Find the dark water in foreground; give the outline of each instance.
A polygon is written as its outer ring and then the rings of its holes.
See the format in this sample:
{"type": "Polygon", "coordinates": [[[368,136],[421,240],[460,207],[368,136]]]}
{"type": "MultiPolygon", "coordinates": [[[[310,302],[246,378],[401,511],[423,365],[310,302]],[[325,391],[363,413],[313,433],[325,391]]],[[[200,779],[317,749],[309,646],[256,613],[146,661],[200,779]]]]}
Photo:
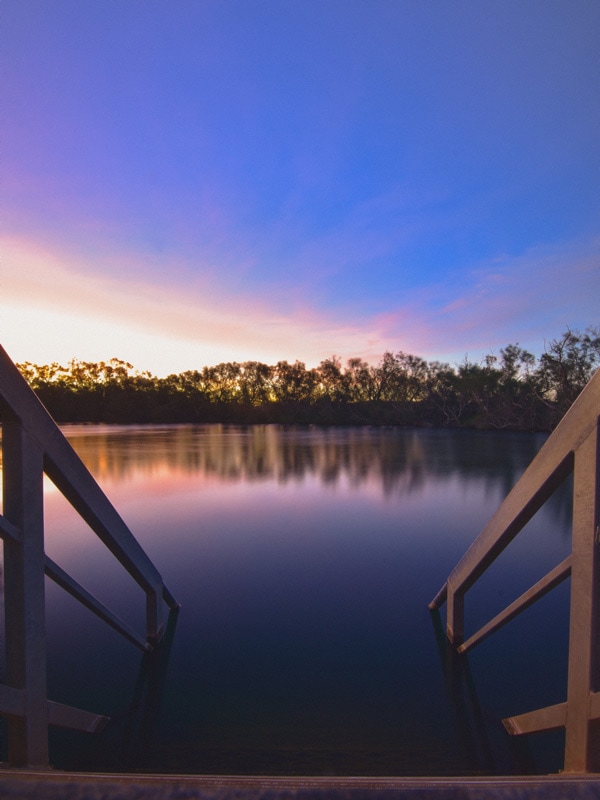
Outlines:
{"type": "MultiPolygon", "coordinates": [[[[181,606],[170,646],[150,660],[48,581],[49,694],[52,699],[113,716],[111,724],[98,736],[52,731],[52,762],[56,768],[202,773],[408,775],[545,772],[561,769],[561,734],[545,734],[514,741],[504,733],[500,718],[566,699],[568,581],[462,659],[451,659],[427,604],[545,440],[539,435],[395,429],[331,429],[215,426],[139,427],[69,426],[68,437],[161,572],[181,606]]],[[[467,631],[474,630],[565,557],[570,549],[570,487],[564,487],[533,520],[467,597],[467,631]]],[[[126,620],[144,630],[144,600],[138,588],[49,484],[46,493],[47,554],[126,620]]]]}

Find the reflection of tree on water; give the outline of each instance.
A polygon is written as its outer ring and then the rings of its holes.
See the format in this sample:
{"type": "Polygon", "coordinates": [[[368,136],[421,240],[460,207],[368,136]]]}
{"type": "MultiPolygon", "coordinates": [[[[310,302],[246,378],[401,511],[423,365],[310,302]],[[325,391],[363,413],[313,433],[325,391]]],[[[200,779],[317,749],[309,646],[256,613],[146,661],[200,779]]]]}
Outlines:
{"type": "Polygon", "coordinates": [[[505,493],[509,491],[544,441],[544,435],[532,434],[373,427],[339,428],[288,427],[271,425],[241,427],[216,424],[192,426],[66,426],[65,432],[79,455],[97,478],[126,480],[137,474],[152,475],[170,471],[189,475],[212,476],[228,481],[251,481],[274,480],[283,483],[314,477],[333,486],[343,479],[358,487],[375,479],[383,485],[385,493],[408,493],[422,486],[426,477],[443,481],[457,475],[482,480],[495,488],[500,475],[505,493]]]}
{"type": "MultiPolygon", "coordinates": [[[[152,476],[167,472],[217,478],[223,481],[256,481],[275,480],[282,484],[314,478],[334,488],[342,479],[355,488],[371,483],[381,485],[385,495],[409,494],[422,488],[427,480],[445,481],[458,477],[475,480],[489,488],[492,507],[497,504],[500,478],[503,496],[507,495],[545,440],[545,435],[487,431],[483,432],[392,427],[333,427],[327,428],[269,425],[242,426],[215,424],[211,425],[137,426],[70,425],[64,428],[66,435],[93,474],[100,480],[129,480],[139,475],[152,476]]],[[[553,515],[565,528],[570,525],[573,491],[568,487],[548,501],[553,515]]]]}
{"type": "Polygon", "coordinates": [[[159,721],[171,653],[179,611],[178,607],[169,613],[165,635],[159,644],[151,651],[142,656],[131,702],[128,708],[112,714],[107,725],[95,736],[85,740],[75,756],[76,762],[69,768],[86,771],[98,771],[102,772],[147,770],[151,772],[155,769],[156,749],[160,747],[159,736],[159,721]]]}
{"type": "Polygon", "coordinates": [[[431,619],[447,691],[447,695],[454,715],[457,732],[470,771],[476,774],[502,774],[508,770],[512,773],[521,774],[535,774],[539,772],[528,745],[527,737],[509,737],[500,725],[499,720],[487,718],[479,702],[474,679],[466,654],[459,654],[453,645],[447,640],[439,611],[431,612],[431,619]],[[511,763],[499,765],[498,761],[508,758],[511,763]]]}
{"type": "Polygon", "coordinates": [[[433,611],[431,617],[448,695],[455,717],[457,729],[467,762],[471,771],[483,774],[495,774],[494,757],[487,728],[485,723],[466,655],[459,655],[446,638],[439,611],[433,611]]]}

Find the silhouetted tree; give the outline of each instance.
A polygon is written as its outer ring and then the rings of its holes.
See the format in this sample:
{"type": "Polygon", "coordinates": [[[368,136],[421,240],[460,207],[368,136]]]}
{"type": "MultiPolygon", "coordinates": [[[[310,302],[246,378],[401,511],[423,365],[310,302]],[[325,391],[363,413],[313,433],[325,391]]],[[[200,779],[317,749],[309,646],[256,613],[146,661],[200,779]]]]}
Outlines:
{"type": "Polygon", "coordinates": [[[583,334],[570,330],[549,344],[537,364],[534,355],[513,343],[475,363],[467,358],[455,367],[403,352],[386,352],[375,367],[359,358],[349,358],[344,368],[338,356],[325,359],[315,369],[307,369],[304,363],[280,361],[274,367],[257,361],[229,362],[159,378],[148,372],[136,372],[130,364],[115,358],[99,363],[73,360],[65,367],[55,362],[42,366],[26,362],[17,366],[57,420],[79,422],[268,422],[332,424],[407,424],[464,427],[551,430],[600,364],[600,330],[589,327],[583,334]]]}
{"type": "Polygon", "coordinates": [[[307,370],[304,363],[297,361],[292,365],[285,361],[279,361],[274,369],[272,387],[273,392],[276,402],[283,403],[310,403],[314,398],[314,394],[317,377],[313,370],[307,370]]]}
{"type": "Polygon", "coordinates": [[[596,328],[588,328],[583,334],[569,329],[558,339],[552,340],[541,357],[537,373],[538,385],[542,396],[547,400],[555,403],[558,415],[560,418],[582,390],[600,364],[600,330],[596,328]]]}

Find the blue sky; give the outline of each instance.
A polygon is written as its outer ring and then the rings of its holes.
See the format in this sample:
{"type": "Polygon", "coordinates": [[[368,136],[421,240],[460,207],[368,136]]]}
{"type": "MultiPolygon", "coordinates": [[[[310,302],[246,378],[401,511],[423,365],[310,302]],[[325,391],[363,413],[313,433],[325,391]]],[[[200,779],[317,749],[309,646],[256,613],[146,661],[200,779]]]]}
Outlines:
{"type": "Polygon", "coordinates": [[[80,0],[3,0],[1,12],[2,138],[0,340],[14,359],[42,362],[118,357],[160,375],[226,360],[303,360],[310,366],[331,355],[362,356],[374,364],[385,350],[404,350],[432,359],[459,361],[517,342],[537,353],[568,326],[580,329],[600,323],[600,3],[595,0],[80,0]]]}

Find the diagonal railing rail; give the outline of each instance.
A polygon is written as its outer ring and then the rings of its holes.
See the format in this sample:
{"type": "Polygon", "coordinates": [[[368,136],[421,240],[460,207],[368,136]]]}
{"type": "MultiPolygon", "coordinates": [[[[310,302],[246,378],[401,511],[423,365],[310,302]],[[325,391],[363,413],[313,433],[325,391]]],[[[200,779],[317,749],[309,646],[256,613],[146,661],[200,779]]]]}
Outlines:
{"type": "Polygon", "coordinates": [[[506,729],[513,735],[562,728],[566,729],[564,768],[566,772],[591,772],[600,769],[600,440],[600,370],[585,388],[481,533],[461,559],[429,606],[432,611],[447,603],[446,635],[459,652],[466,652],[529,606],[569,576],[571,580],[567,700],[563,703],[503,720],[506,729]],[[571,555],[478,631],[464,640],[464,595],[547,500],[562,481],[573,472],[574,494],[571,555]]]}
{"type": "Polygon", "coordinates": [[[161,640],[165,630],[163,608],[176,609],[178,605],[151,561],[4,350],[0,346],[0,418],[2,423],[3,503],[0,518],[0,536],[4,541],[4,590],[7,685],[0,685],[0,713],[8,719],[10,766],[48,767],[48,725],[53,724],[91,732],[99,730],[108,718],[51,701],[47,697],[44,575],[49,577],[126,638],[146,652],[161,640]],[[144,636],[133,630],[44,554],[44,531],[43,477],[45,473],[143,590],[146,597],[146,628],[144,636]]]}

